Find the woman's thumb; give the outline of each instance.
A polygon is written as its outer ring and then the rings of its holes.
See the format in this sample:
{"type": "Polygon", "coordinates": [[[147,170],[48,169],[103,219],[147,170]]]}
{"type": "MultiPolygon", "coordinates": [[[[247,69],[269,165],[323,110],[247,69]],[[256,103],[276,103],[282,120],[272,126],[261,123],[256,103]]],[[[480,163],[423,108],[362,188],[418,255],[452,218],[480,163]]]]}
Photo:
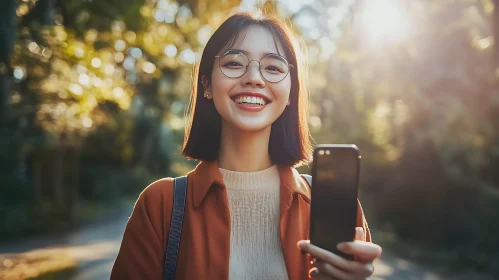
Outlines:
{"type": "Polygon", "coordinates": [[[366,241],[365,240],[365,235],[364,231],[362,227],[356,227],[355,230],[355,238],[354,240],[366,241]]]}

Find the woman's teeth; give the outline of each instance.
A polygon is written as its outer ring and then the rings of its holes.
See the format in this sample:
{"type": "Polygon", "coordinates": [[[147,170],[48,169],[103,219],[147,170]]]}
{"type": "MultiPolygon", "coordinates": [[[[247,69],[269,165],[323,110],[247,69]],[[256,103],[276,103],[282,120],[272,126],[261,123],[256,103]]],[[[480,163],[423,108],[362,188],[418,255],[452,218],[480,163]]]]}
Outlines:
{"type": "Polygon", "coordinates": [[[263,98],[259,97],[255,97],[243,96],[241,97],[237,97],[235,100],[236,103],[241,104],[243,103],[252,104],[266,105],[266,101],[263,98]]]}

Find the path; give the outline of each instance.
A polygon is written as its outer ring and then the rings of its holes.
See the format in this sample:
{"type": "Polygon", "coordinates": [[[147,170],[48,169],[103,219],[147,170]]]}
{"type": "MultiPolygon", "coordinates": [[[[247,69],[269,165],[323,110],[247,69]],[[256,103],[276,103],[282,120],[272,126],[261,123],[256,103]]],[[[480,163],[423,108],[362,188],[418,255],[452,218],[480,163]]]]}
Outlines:
{"type": "MultiPolygon", "coordinates": [[[[111,270],[121,242],[123,232],[130,212],[126,212],[106,222],[91,226],[86,227],[62,236],[42,239],[30,240],[21,244],[11,244],[0,247],[0,256],[7,254],[24,252],[37,249],[64,248],[77,261],[77,269],[76,274],[69,280],[94,280],[109,279],[111,270]]],[[[452,275],[445,278],[440,276],[434,272],[428,267],[421,265],[384,253],[381,259],[375,263],[376,270],[372,280],[430,280],[453,279],[466,280],[464,279],[482,280],[488,280],[493,278],[483,275],[478,275],[473,273],[467,274],[452,275]]]]}
{"type": "Polygon", "coordinates": [[[77,265],[76,274],[70,280],[94,280],[109,279],[112,267],[120,246],[123,233],[130,211],[124,213],[116,216],[104,222],[97,224],[88,226],[60,236],[45,237],[33,239],[17,243],[5,244],[0,247],[0,257],[13,254],[46,250],[51,252],[55,251],[59,253],[62,250],[76,261],[77,265]]]}
{"type": "Polygon", "coordinates": [[[384,252],[381,258],[375,262],[375,273],[372,278],[372,280],[381,280],[385,279],[392,280],[442,280],[446,279],[459,280],[494,280],[493,276],[490,276],[471,271],[462,271],[443,276],[439,274],[433,269],[425,265],[417,264],[393,255],[388,252],[384,252]]]}

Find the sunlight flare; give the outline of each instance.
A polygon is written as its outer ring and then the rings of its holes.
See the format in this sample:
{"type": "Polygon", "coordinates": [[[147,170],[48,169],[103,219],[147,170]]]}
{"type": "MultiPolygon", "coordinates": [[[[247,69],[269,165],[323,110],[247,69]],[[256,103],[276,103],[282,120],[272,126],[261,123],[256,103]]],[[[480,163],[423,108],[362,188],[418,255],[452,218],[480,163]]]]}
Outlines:
{"type": "Polygon", "coordinates": [[[366,2],[360,16],[362,28],[364,29],[368,37],[375,41],[382,41],[382,42],[398,40],[406,36],[410,31],[410,18],[405,8],[401,5],[401,1],[389,0],[371,0],[366,2]]]}

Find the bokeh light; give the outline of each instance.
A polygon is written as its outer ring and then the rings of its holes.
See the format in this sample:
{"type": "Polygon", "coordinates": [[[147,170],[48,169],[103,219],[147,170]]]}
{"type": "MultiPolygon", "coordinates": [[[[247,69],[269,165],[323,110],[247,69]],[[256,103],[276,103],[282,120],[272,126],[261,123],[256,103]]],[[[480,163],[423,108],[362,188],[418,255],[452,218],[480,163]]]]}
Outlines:
{"type": "Polygon", "coordinates": [[[98,68],[101,66],[101,60],[99,58],[95,57],[94,57],[91,62],[91,63],[93,67],[98,68]]]}
{"type": "Polygon", "coordinates": [[[15,79],[19,80],[23,79],[25,74],[24,73],[23,69],[18,67],[16,67],[13,72],[13,75],[15,79]]]}
{"type": "Polygon", "coordinates": [[[169,57],[175,57],[177,53],[177,49],[175,45],[171,44],[169,44],[164,47],[164,53],[169,57]]]}
{"type": "Polygon", "coordinates": [[[71,83],[70,85],[69,83],[69,90],[73,93],[77,95],[81,95],[83,92],[83,88],[78,84],[71,83]]]}
{"type": "Polygon", "coordinates": [[[123,65],[124,69],[131,71],[132,70],[135,68],[135,59],[131,57],[126,57],[128,58],[124,59],[123,65]]]}
{"type": "Polygon", "coordinates": [[[139,48],[135,48],[137,47],[133,48],[130,51],[131,56],[137,59],[141,58],[142,56],[142,50],[139,48]]]}
{"type": "Polygon", "coordinates": [[[123,62],[124,58],[124,54],[122,52],[118,52],[114,54],[114,58],[117,63],[119,63],[123,62]]]}
{"type": "Polygon", "coordinates": [[[185,63],[192,64],[196,61],[196,56],[194,52],[190,49],[184,49],[180,54],[180,56],[181,60],[185,62],[185,63]]]}
{"type": "Polygon", "coordinates": [[[113,65],[112,64],[108,64],[106,65],[104,70],[105,74],[110,75],[112,75],[114,73],[115,69],[113,65]]]}
{"type": "Polygon", "coordinates": [[[154,73],[155,69],[156,71],[156,67],[153,63],[149,62],[144,62],[143,67],[143,71],[146,73],[150,74],[154,73]]]}
{"type": "Polygon", "coordinates": [[[88,85],[90,80],[88,75],[83,73],[84,74],[80,74],[78,80],[80,84],[85,86],[88,85]]]}
{"type": "Polygon", "coordinates": [[[116,41],[114,46],[115,50],[120,52],[125,50],[126,46],[126,45],[125,41],[121,40],[118,40],[116,41]]]}
{"type": "Polygon", "coordinates": [[[93,122],[89,117],[85,117],[82,121],[82,125],[86,128],[91,128],[93,123],[93,122]]]}

